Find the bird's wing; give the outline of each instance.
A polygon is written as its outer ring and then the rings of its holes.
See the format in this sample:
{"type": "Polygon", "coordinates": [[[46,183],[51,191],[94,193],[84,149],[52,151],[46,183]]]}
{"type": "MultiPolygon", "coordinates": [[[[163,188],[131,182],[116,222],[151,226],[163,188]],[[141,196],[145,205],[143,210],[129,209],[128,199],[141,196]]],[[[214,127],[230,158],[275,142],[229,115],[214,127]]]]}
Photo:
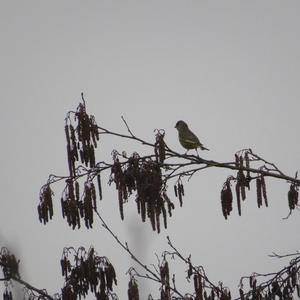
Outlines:
{"type": "Polygon", "coordinates": [[[202,145],[198,138],[194,133],[190,131],[188,135],[186,136],[187,140],[188,140],[195,145],[200,146],[202,145]]]}
{"type": "Polygon", "coordinates": [[[196,148],[200,146],[201,146],[201,144],[199,140],[196,135],[191,132],[186,132],[185,134],[181,134],[180,139],[181,139],[183,143],[185,143],[187,148],[196,148]]]}
{"type": "Polygon", "coordinates": [[[196,147],[194,146],[199,146],[199,143],[198,143],[194,140],[187,138],[182,138],[183,142],[190,145],[191,146],[196,147]]]}

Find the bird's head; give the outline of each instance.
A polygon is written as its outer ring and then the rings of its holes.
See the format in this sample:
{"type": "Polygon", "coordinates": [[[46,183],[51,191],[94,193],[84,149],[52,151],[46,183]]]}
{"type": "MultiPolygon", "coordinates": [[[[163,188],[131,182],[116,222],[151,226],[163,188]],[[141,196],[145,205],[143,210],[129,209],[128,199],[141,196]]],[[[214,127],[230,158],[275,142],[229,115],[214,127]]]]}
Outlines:
{"type": "Polygon", "coordinates": [[[188,127],[188,126],[184,121],[180,120],[176,123],[175,128],[179,131],[185,129],[189,128],[188,127]]]}

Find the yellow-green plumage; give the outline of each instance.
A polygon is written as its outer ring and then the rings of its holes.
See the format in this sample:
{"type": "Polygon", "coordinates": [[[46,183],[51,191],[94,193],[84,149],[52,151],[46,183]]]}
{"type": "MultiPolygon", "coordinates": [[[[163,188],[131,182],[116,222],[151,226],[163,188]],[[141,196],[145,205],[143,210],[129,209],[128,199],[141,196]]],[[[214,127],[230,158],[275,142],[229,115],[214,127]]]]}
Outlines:
{"type": "Polygon", "coordinates": [[[189,129],[187,124],[183,121],[181,120],[177,122],[175,127],[178,131],[178,135],[180,144],[187,150],[200,148],[202,150],[210,150],[203,146],[203,145],[199,140],[197,136],[189,129]]]}

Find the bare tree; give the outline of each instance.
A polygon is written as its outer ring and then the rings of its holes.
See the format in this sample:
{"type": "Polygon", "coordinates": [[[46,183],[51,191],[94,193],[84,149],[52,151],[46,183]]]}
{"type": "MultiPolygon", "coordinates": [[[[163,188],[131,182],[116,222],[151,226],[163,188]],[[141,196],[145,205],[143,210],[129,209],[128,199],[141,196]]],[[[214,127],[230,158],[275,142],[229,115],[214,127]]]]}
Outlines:
{"type": "MultiPolygon", "coordinates": [[[[242,205],[251,186],[255,185],[258,207],[264,206],[268,207],[268,200],[265,178],[270,177],[288,182],[287,204],[289,209],[288,218],[298,205],[298,191],[300,183],[297,174],[293,177],[283,173],[274,163],[268,161],[249,149],[240,150],[234,156],[234,161],[220,162],[204,159],[194,154],[180,154],[170,148],[164,141],[165,133],[164,129],[156,129],[153,143],[135,135],[126,120],[122,117],[127,134],[115,132],[97,125],[94,116],[88,114],[83,94],[82,101],[75,111],[68,112],[65,121],[65,129],[68,159],[69,174],[65,176],[50,175],[45,185],[41,187],[38,208],[38,215],[41,223],[46,224],[53,218],[53,196],[52,185],[60,181],[67,183],[61,194],[61,205],[62,215],[72,229],[79,228],[84,224],[88,229],[94,227],[94,218],[98,218],[115,241],[142,269],[144,273],[139,272],[133,268],[129,269],[128,299],[133,300],[139,299],[138,277],[156,282],[160,293],[160,299],[231,300],[231,292],[222,282],[214,283],[209,279],[203,267],[194,265],[190,255],[183,255],[170,239],[166,240],[170,248],[163,253],[157,267],[149,267],[137,258],[133,250],[111,230],[98,210],[102,197],[102,176],[109,176],[109,184],[115,185],[118,196],[120,218],[124,220],[124,204],[129,201],[135,201],[138,213],[143,222],[149,221],[154,231],[160,233],[162,224],[166,230],[168,222],[176,205],[171,200],[174,193],[182,207],[185,184],[192,176],[209,168],[225,168],[235,173],[226,178],[220,192],[220,206],[226,220],[232,211],[234,194],[237,202],[238,214],[242,215],[242,205]],[[146,156],[135,152],[129,155],[116,149],[112,151],[112,161],[97,161],[95,151],[103,135],[110,135],[142,144],[150,150],[146,156]],[[193,291],[183,291],[178,287],[169,266],[169,258],[176,258],[187,266],[187,281],[193,280],[193,291]],[[174,190],[168,190],[167,185],[173,181],[174,190]]],[[[21,279],[18,269],[19,261],[4,247],[0,254],[0,263],[6,288],[2,299],[13,299],[9,282],[16,281],[25,287],[27,299],[80,299],[90,293],[97,299],[118,299],[112,288],[117,282],[114,267],[106,256],[99,256],[94,248],[87,249],[80,247],[79,249],[65,248],[60,262],[65,283],[61,291],[51,297],[46,290],[36,288],[21,279]]],[[[300,254],[298,252],[284,255],[273,254],[275,258],[291,257],[289,264],[279,271],[265,274],[254,273],[240,279],[238,299],[292,299],[295,292],[300,298],[299,267],[300,254]]]]}

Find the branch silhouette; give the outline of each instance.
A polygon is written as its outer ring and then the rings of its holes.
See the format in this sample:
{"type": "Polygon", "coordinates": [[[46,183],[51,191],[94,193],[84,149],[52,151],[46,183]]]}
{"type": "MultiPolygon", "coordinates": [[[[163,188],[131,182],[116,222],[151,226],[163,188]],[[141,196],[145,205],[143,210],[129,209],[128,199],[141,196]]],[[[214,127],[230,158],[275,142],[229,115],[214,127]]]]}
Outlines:
{"type": "MultiPolygon", "coordinates": [[[[150,268],[137,257],[132,249],[116,235],[99,212],[98,208],[102,199],[102,178],[106,172],[109,179],[109,185],[115,185],[119,204],[120,219],[125,219],[124,207],[129,200],[133,198],[137,206],[137,211],[143,222],[149,221],[154,232],[161,233],[161,221],[167,230],[167,220],[171,217],[175,206],[171,199],[167,185],[174,181],[174,193],[182,207],[185,185],[196,174],[209,168],[227,169],[236,173],[229,174],[221,188],[220,199],[223,216],[227,219],[232,211],[234,194],[237,202],[238,215],[241,215],[243,202],[251,185],[255,184],[258,207],[268,206],[267,188],[265,178],[271,178],[288,182],[287,202],[289,210],[288,218],[298,206],[298,195],[300,180],[295,176],[287,175],[274,164],[249,149],[243,149],[236,152],[232,161],[224,162],[204,159],[198,155],[178,153],[169,147],[164,140],[166,133],[163,129],[155,129],[153,141],[148,141],[136,135],[123,116],[121,118],[127,133],[112,131],[97,124],[94,116],[87,114],[86,102],[82,93],[82,101],[75,111],[69,111],[65,119],[65,127],[69,175],[50,175],[46,183],[40,190],[40,201],[37,208],[40,222],[46,224],[54,217],[53,198],[53,184],[64,180],[65,186],[61,194],[61,207],[62,215],[72,229],[79,229],[84,224],[87,229],[93,228],[95,216],[99,219],[103,228],[108,231],[114,240],[143,270],[143,275],[132,268],[128,272],[130,278],[128,288],[129,300],[139,300],[138,282],[137,277],[159,283],[160,299],[165,300],[177,299],[194,300],[228,300],[232,299],[230,290],[220,282],[216,284],[209,279],[203,267],[192,265],[191,256],[186,258],[175,246],[168,236],[167,243],[171,250],[162,253],[163,260],[150,268]],[[104,141],[104,135],[113,136],[144,145],[148,151],[142,155],[136,152],[129,155],[116,149],[112,151],[112,161],[97,161],[95,153],[98,144],[104,141]],[[182,292],[176,286],[175,275],[171,273],[168,258],[178,257],[187,267],[187,281],[192,279],[194,292],[182,292]]],[[[90,292],[98,299],[117,299],[117,295],[111,291],[116,278],[114,268],[107,258],[98,256],[92,247],[88,252],[82,247],[75,252],[73,265],[68,255],[71,249],[64,250],[61,265],[65,283],[61,293],[50,297],[45,290],[38,289],[22,280],[18,273],[16,261],[6,252],[2,253],[0,261],[4,276],[0,280],[6,282],[13,280],[18,282],[34,293],[30,296],[37,299],[66,300],[84,297],[90,292]]],[[[241,278],[238,300],[274,300],[276,295],[282,300],[290,299],[295,290],[300,296],[299,277],[300,279],[300,253],[281,255],[273,253],[273,257],[280,258],[293,257],[287,266],[277,272],[262,274],[255,273],[241,278]]],[[[10,297],[9,293],[4,297],[10,297]]]]}

